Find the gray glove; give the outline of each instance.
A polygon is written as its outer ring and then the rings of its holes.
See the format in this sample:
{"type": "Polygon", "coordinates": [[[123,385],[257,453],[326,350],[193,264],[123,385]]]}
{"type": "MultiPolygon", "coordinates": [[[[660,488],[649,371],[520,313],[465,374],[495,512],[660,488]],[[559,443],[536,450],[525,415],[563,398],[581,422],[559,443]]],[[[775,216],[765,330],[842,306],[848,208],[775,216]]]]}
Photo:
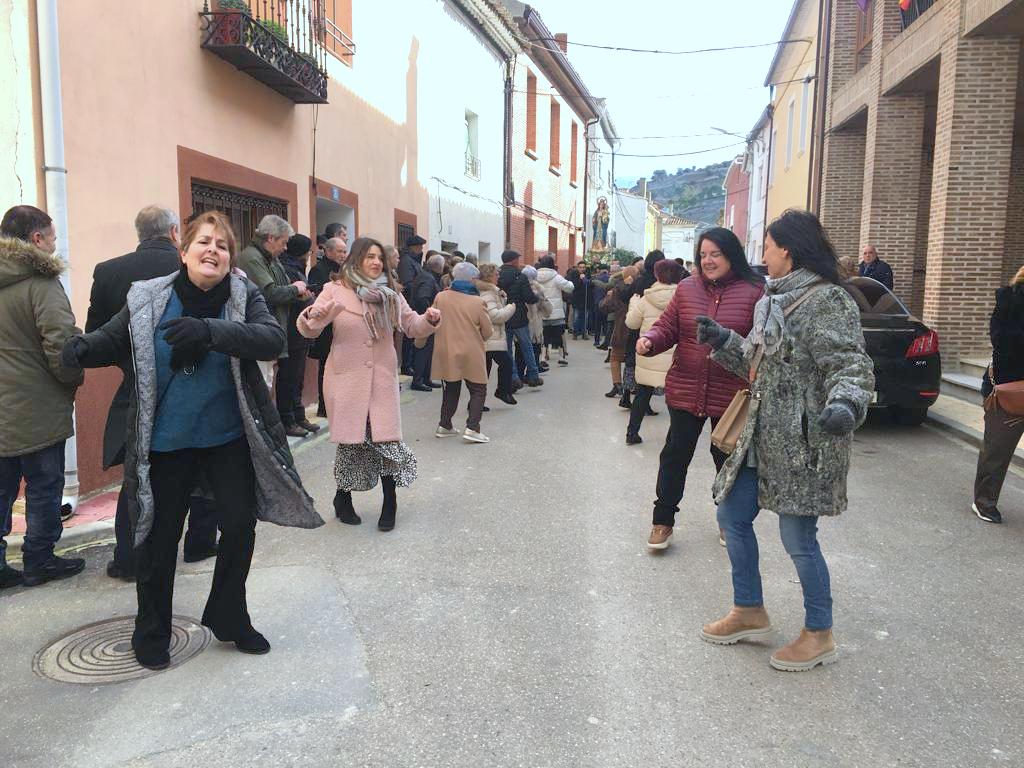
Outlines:
{"type": "Polygon", "coordinates": [[[844,400],[838,400],[826,406],[819,417],[818,424],[826,433],[838,436],[852,432],[856,425],[856,414],[853,406],[844,400]]]}
{"type": "Polygon", "coordinates": [[[722,326],[709,317],[700,315],[695,318],[697,325],[697,333],[696,335],[698,343],[710,345],[715,350],[720,349],[728,340],[731,334],[730,330],[722,326]]]}

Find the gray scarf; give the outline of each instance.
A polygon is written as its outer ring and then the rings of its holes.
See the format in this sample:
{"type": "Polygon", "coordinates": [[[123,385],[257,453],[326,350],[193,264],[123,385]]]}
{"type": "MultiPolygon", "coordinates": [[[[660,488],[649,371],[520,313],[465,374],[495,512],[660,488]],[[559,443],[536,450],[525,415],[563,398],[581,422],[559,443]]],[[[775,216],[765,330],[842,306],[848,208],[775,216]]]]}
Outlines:
{"type": "Polygon", "coordinates": [[[764,347],[764,354],[769,356],[775,354],[780,347],[786,333],[784,312],[789,306],[814,287],[828,282],[816,273],[800,268],[778,279],[766,278],[766,294],[757,303],[754,313],[753,329],[745,343],[745,351],[752,356],[753,349],[760,345],[764,347]]]}
{"type": "Polygon", "coordinates": [[[395,330],[400,328],[400,316],[398,296],[392,289],[375,281],[371,281],[354,269],[343,270],[344,278],[349,281],[363,305],[364,310],[363,314],[364,322],[372,340],[376,341],[382,338],[391,338],[395,330]]]}

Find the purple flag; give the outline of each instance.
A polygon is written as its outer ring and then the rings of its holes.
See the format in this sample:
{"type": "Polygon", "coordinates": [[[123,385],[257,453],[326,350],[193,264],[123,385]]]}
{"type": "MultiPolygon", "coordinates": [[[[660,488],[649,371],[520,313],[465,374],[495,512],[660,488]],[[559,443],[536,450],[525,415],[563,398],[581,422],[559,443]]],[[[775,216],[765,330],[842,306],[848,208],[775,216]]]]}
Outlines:
{"type": "Polygon", "coordinates": [[[860,8],[863,13],[867,13],[870,0],[857,0],[858,4],[860,8]]]}

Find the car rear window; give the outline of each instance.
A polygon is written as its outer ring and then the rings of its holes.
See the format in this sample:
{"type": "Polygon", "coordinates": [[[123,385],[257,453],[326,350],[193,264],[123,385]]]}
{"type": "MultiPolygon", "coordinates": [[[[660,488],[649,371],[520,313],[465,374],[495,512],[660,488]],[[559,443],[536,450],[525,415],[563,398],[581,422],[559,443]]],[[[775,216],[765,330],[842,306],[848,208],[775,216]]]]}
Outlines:
{"type": "Polygon", "coordinates": [[[843,286],[856,302],[862,314],[881,315],[899,315],[906,316],[910,314],[906,307],[882,284],[870,278],[854,277],[844,283],[843,286]]]}

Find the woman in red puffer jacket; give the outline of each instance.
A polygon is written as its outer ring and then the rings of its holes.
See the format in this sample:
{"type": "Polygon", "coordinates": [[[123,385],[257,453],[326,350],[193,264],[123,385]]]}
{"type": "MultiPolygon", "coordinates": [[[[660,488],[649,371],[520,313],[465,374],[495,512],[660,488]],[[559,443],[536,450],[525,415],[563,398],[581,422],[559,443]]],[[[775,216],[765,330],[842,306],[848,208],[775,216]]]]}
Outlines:
{"type": "MultiPolygon", "coordinates": [[[[648,543],[649,548],[661,550],[668,547],[680,501],[683,496],[688,468],[705,423],[710,418],[713,428],[737,392],[749,384],[712,362],[708,345],[697,344],[695,317],[705,315],[745,337],[751,330],[755,305],[764,293],[763,280],[751,269],[738,238],[729,229],[713,228],[701,234],[697,244],[694,274],[679,284],[672,299],[654,326],[637,340],[636,353],[645,356],[656,355],[675,346],[676,350],[666,378],[666,398],[671,421],[664,448],[661,452],[652,530],[648,543]]],[[[717,471],[725,461],[725,455],[712,446],[711,452],[717,471]]]]}

